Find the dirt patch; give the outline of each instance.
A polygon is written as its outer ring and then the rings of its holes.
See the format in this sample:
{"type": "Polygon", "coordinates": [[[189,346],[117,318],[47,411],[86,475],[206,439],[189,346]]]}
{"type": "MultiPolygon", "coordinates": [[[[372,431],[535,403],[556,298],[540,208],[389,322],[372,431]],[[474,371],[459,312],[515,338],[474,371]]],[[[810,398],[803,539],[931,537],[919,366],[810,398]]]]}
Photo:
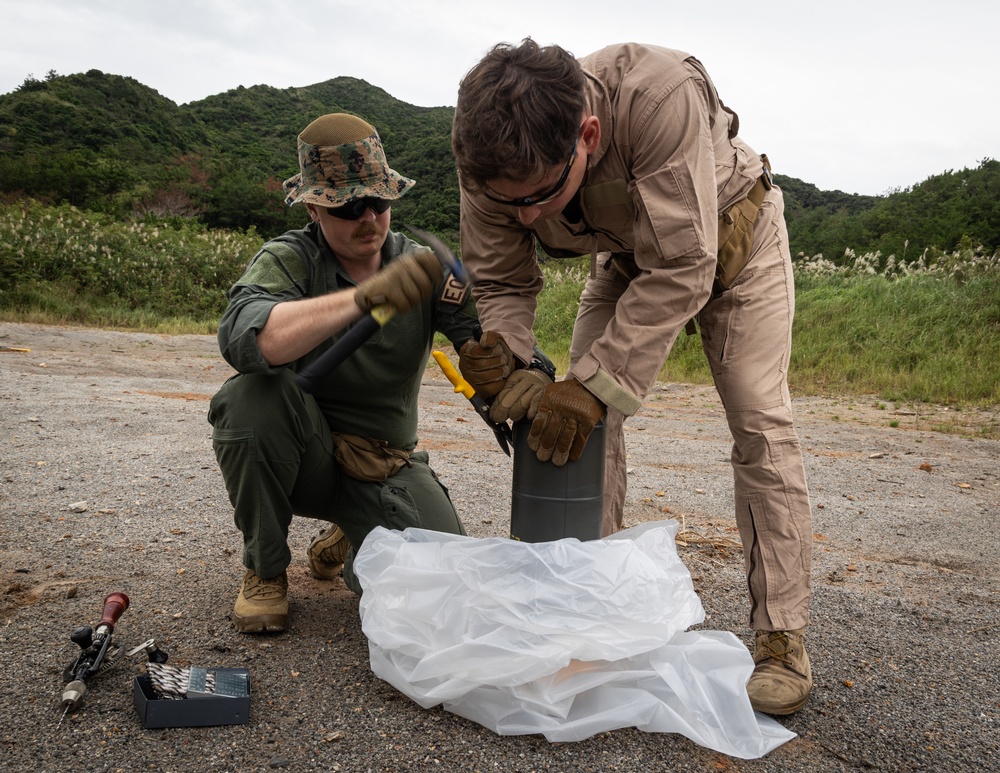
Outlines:
{"type": "MultiPolygon", "coordinates": [[[[240,579],[240,541],[211,448],[206,401],[231,373],[211,336],[169,336],[0,323],[0,346],[21,349],[0,356],[0,661],[10,719],[0,731],[0,752],[9,770],[379,770],[640,771],[669,769],[761,771],[987,770],[998,754],[1000,631],[1000,488],[996,412],[882,405],[873,398],[806,398],[794,400],[813,504],[813,618],[808,638],[817,687],[806,708],[783,722],[800,736],[760,761],[729,760],[676,736],[622,729],[573,744],[550,744],[539,737],[500,737],[440,709],[420,709],[372,674],[355,598],[340,582],[319,582],[308,575],[304,552],[319,523],[297,518],[291,526],[291,631],[281,636],[252,637],[235,634],[228,620],[240,579]],[[177,664],[248,667],[255,682],[250,725],[146,732],[135,717],[130,689],[139,664],[125,664],[98,679],[83,706],[58,726],[62,671],[74,655],[71,630],[96,621],[105,595],[120,589],[133,601],[116,628],[116,636],[131,647],[153,637],[177,664]],[[963,435],[936,431],[961,426],[963,435]]],[[[671,518],[681,523],[680,554],[690,568],[707,614],[703,628],[734,631],[748,640],[743,558],[732,516],[731,443],[719,401],[710,387],[661,385],[626,424],[629,476],[626,525],[671,518]]],[[[511,462],[432,363],[423,383],[419,437],[473,536],[505,536],[508,530],[511,462]]]]}

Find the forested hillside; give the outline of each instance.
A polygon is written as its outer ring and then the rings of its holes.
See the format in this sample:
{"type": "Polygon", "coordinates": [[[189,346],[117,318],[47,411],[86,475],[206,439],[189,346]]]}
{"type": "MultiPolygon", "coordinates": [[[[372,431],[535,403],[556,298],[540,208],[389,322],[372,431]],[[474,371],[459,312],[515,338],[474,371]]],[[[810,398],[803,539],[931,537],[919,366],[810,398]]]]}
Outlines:
{"type": "MultiPolygon", "coordinates": [[[[297,133],[317,115],[344,110],[359,115],[378,127],[393,167],[418,181],[414,191],[393,208],[397,221],[411,221],[452,236],[458,227],[458,189],[449,138],[453,107],[421,108],[399,101],[377,87],[358,79],[341,77],[302,88],[242,87],[180,106],[131,78],[92,71],[63,77],[51,71],[42,81],[30,77],[14,92],[0,96],[0,191],[8,200],[22,196],[101,211],[118,218],[171,217],[194,220],[211,227],[245,229],[253,225],[265,237],[303,223],[303,212],[285,207],[280,182],[296,172],[295,143],[297,133]]],[[[825,191],[799,179],[775,175],[785,194],[792,252],[839,261],[849,247],[857,253],[880,251],[912,260],[924,252],[949,252],[961,246],[981,246],[990,253],[1000,247],[1000,162],[985,158],[977,168],[945,172],[885,196],[875,197],[825,191]]]]}
{"type": "Polygon", "coordinates": [[[883,258],[893,254],[900,260],[915,260],[926,250],[933,254],[947,253],[960,248],[980,248],[991,253],[1000,248],[1000,161],[985,158],[977,168],[941,173],[909,188],[878,197],[853,196],[838,191],[824,192],[798,180],[775,176],[785,193],[787,218],[793,252],[813,256],[821,253],[829,259],[840,260],[848,248],[858,253],[881,252],[883,258]]]}
{"type": "Polygon", "coordinates": [[[245,228],[253,225],[264,234],[275,234],[304,222],[304,212],[284,206],[281,182],[297,171],[295,149],[298,132],[319,114],[344,111],[360,115],[378,128],[392,165],[419,183],[394,209],[397,218],[411,219],[440,232],[458,228],[458,190],[450,148],[451,108],[424,108],[408,105],[359,79],[338,78],[305,88],[240,87],[181,107],[131,78],[91,70],[87,73],[26,81],[16,92],[0,96],[0,194],[29,196],[51,203],[67,203],[125,218],[148,215],[193,218],[211,227],[245,228]]]}

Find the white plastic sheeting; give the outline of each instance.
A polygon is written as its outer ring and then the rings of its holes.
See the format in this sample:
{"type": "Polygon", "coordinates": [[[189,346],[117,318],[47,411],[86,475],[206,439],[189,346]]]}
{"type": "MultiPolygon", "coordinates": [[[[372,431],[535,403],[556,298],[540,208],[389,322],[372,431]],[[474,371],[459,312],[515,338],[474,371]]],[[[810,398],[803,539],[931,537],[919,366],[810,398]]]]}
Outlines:
{"type": "Polygon", "coordinates": [[[584,542],[573,539],[531,544],[505,539],[478,539],[414,529],[399,532],[376,527],[357,554],[354,567],[364,591],[360,604],[363,630],[368,638],[372,670],[424,708],[439,705],[501,734],[543,734],[549,741],[572,741],[617,728],[633,726],[645,731],[679,733],[704,746],[735,757],[757,758],[795,736],[774,720],[752,710],[744,687],[754,666],[747,648],[730,632],[686,630],[704,619],[704,611],[675,547],[676,521],[664,521],[629,529],[606,539],[584,542]]]}

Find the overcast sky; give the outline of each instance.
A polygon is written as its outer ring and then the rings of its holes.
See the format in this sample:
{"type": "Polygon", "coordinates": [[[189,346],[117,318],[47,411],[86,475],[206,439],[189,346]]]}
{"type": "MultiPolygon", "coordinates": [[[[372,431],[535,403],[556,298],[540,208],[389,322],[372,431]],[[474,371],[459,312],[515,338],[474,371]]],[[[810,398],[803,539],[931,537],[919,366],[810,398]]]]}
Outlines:
{"type": "Polygon", "coordinates": [[[52,69],[62,76],[94,69],[132,77],[180,105],[242,86],[300,87],[345,75],[361,78],[401,100],[419,106],[454,105],[458,81],[494,43],[532,37],[542,44],[556,43],[581,56],[611,43],[633,41],[660,45],[689,52],[704,62],[724,101],[741,116],[741,134],[756,150],[768,153],[775,170],[827,189],[875,195],[915,184],[944,171],[976,166],[984,158],[1000,158],[1000,47],[997,43],[1000,4],[994,0],[840,0],[821,4],[803,0],[685,0],[492,0],[383,0],[379,2],[252,0],[0,0],[0,94],[15,90],[29,74],[41,80],[52,69]]]}

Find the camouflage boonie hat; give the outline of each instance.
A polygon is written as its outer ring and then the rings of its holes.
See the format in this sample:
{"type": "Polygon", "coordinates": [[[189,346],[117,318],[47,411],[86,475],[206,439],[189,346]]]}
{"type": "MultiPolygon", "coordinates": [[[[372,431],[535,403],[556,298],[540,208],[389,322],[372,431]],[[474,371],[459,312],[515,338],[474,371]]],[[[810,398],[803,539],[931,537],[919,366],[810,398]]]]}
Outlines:
{"type": "Polygon", "coordinates": [[[340,113],[320,117],[311,123],[298,137],[298,153],[300,173],[283,182],[286,205],[305,202],[327,207],[340,206],[367,196],[394,201],[403,195],[416,183],[391,169],[388,165],[380,138],[374,127],[356,116],[340,113]]]}

